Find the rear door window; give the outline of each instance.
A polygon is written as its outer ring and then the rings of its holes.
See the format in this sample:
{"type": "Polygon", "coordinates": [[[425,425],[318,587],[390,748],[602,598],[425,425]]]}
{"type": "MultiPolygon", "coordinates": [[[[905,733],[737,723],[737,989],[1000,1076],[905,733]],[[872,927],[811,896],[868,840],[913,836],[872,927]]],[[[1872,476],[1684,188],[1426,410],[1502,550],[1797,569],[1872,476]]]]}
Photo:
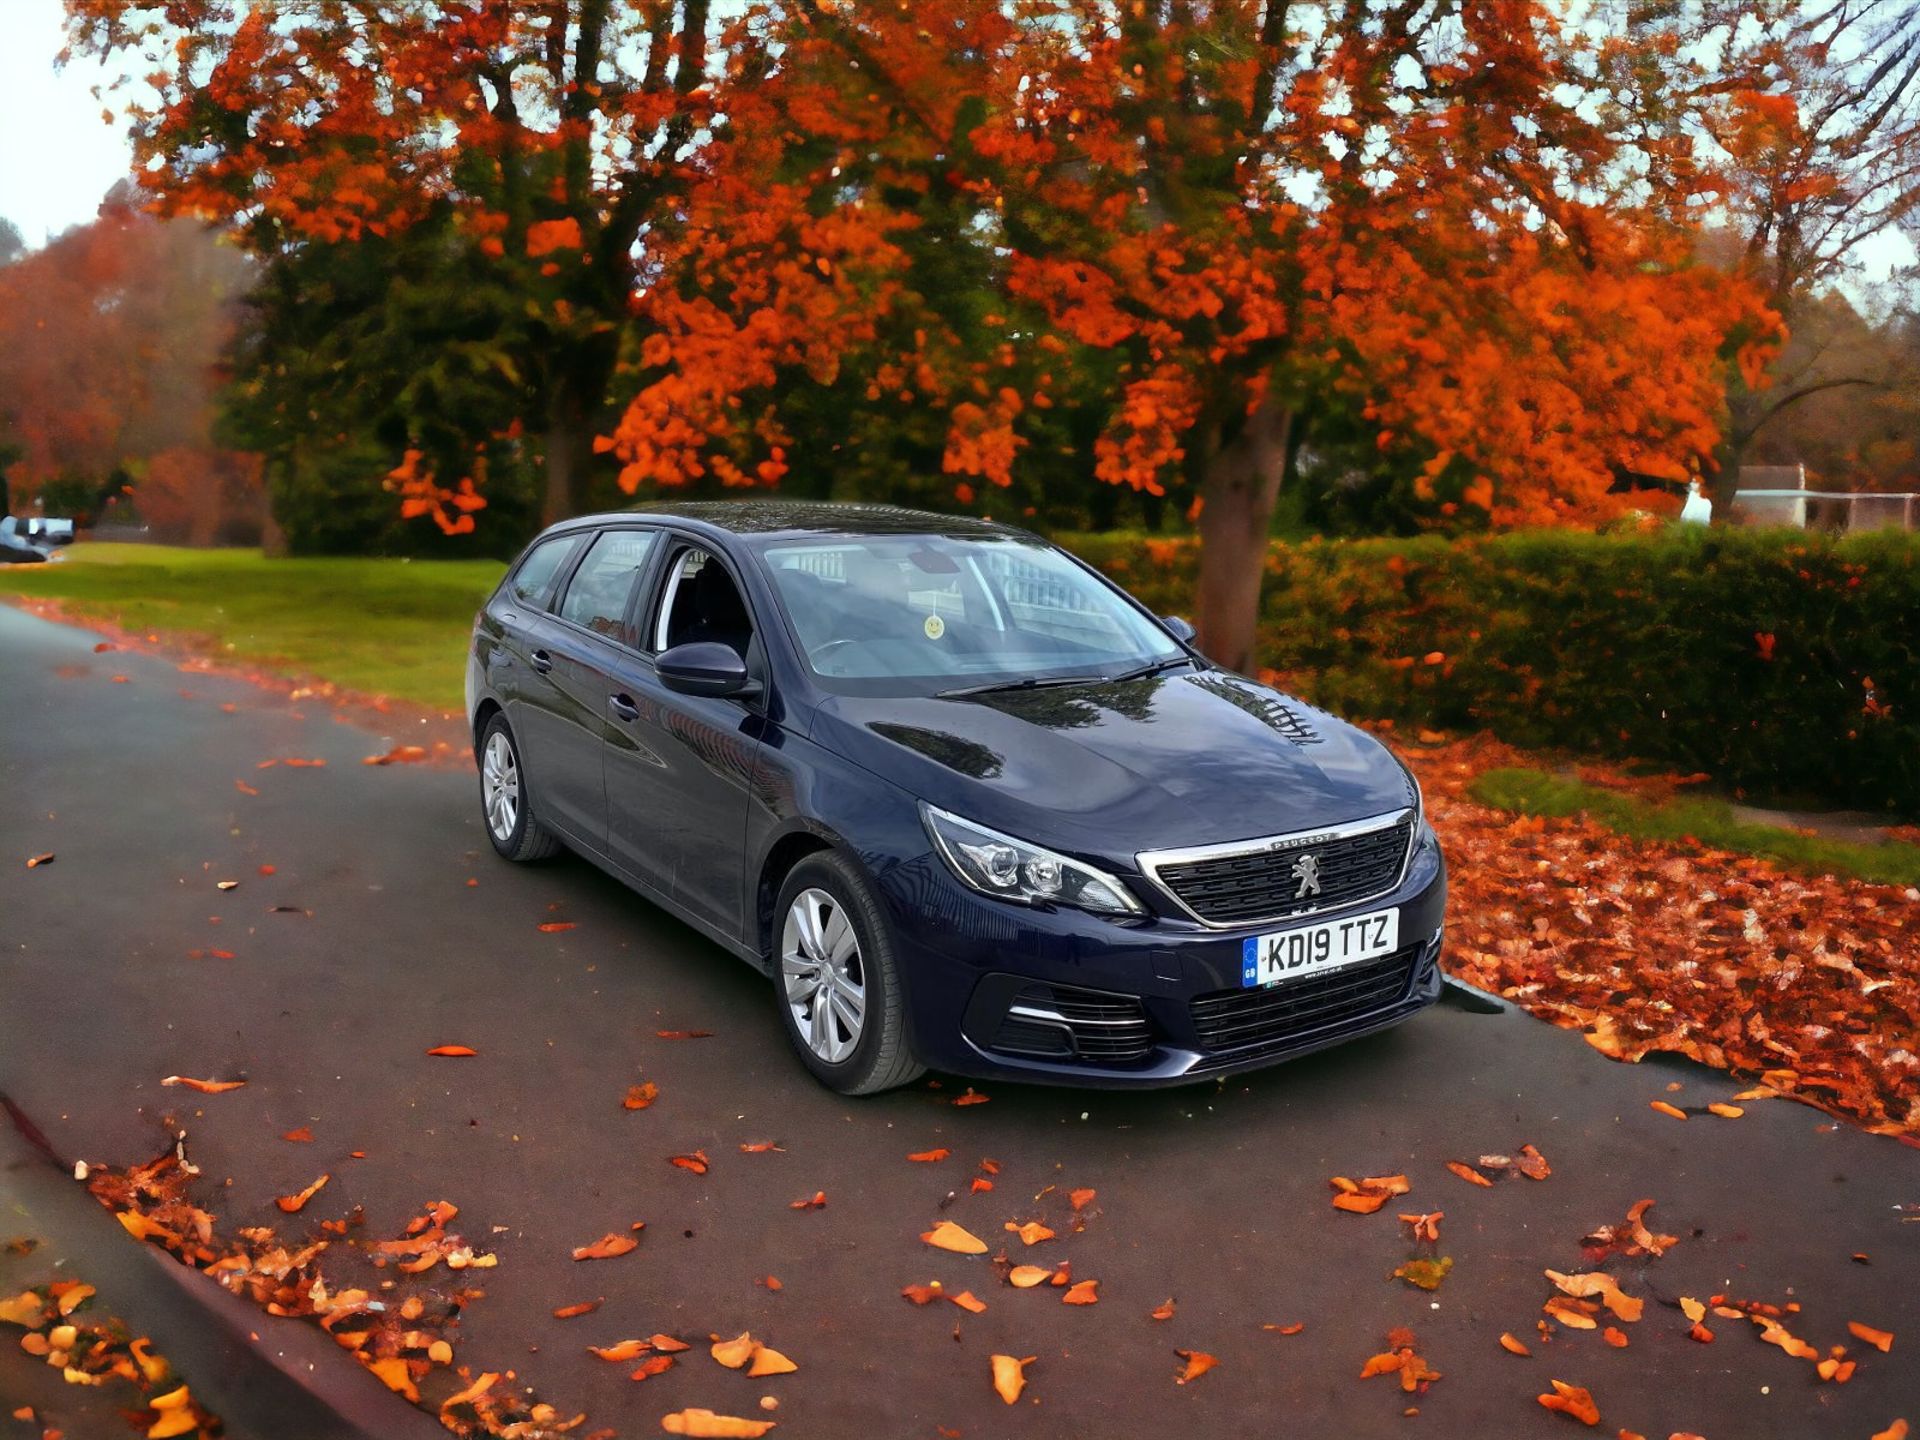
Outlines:
{"type": "Polygon", "coordinates": [[[570,579],[558,612],[561,618],[618,643],[631,644],[625,622],[629,601],[660,537],[652,530],[623,529],[600,533],[570,579]]]}
{"type": "Polygon", "coordinates": [[[516,570],[507,586],[507,595],[515,602],[533,609],[542,608],[555,576],[580,543],[581,536],[573,534],[555,537],[535,545],[516,570]]]}

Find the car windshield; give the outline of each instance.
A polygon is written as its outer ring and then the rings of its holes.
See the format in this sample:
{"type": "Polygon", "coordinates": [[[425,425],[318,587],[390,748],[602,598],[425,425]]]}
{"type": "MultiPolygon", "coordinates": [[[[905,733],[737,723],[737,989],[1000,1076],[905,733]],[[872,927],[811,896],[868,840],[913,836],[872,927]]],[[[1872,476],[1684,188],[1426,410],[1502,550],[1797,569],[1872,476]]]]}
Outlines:
{"type": "Polygon", "coordinates": [[[1120,592],[1050,545],[1020,537],[927,535],[828,536],[767,544],[760,552],[809,666],[829,689],[872,695],[924,693],[1022,683],[1101,678],[1185,657],[1187,653],[1120,592]]]}

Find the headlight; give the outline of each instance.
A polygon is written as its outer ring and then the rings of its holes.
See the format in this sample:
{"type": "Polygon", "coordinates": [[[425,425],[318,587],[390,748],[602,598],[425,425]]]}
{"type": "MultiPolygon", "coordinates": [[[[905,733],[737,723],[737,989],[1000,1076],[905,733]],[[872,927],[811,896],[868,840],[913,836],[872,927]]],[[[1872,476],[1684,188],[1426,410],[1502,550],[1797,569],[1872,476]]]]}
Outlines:
{"type": "Polygon", "coordinates": [[[920,806],[924,822],[936,848],[962,882],[983,893],[1024,904],[1063,904],[1107,915],[1139,915],[1146,911],[1117,878],[1083,863],[970,822],[924,803],[920,806]]]}

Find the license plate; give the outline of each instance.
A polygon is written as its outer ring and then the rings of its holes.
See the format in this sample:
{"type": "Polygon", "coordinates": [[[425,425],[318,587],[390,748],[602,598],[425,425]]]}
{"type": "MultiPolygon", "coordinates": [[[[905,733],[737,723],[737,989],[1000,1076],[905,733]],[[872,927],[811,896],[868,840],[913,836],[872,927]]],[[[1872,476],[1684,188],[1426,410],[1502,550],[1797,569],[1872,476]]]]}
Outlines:
{"type": "Polygon", "coordinates": [[[1329,971],[1391,953],[1398,948],[1398,907],[1351,918],[1248,938],[1243,943],[1242,985],[1245,989],[1266,986],[1309,973],[1329,971]]]}

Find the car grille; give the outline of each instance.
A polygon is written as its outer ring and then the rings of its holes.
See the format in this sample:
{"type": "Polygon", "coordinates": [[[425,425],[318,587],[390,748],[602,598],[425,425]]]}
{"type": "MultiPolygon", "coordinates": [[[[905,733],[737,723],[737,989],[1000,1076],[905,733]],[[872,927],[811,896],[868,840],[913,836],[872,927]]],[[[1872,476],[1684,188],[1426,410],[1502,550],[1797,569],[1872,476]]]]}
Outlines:
{"type": "Polygon", "coordinates": [[[996,1032],[991,1048],[1005,1053],[1048,1058],[1075,1059],[1098,1064],[1122,1064],[1140,1060],[1153,1048],[1152,1031],[1140,1002],[1132,997],[1062,986],[1028,985],[1017,992],[996,1032]]]}
{"type": "Polygon", "coordinates": [[[1191,1001],[1191,1014],[1202,1045],[1210,1052],[1243,1052],[1285,1048],[1309,1032],[1357,1019],[1397,1004],[1406,997],[1423,947],[1417,944],[1378,959],[1288,981],[1266,988],[1223,991],[1197,997],[1191,1001]]]}
{"type": "Polygon", "coordinates": [[[1158,881],[1194,914],[1211,923],[1228,924],[1275,920],[1354,904],[1392,889],[1404,866],[1415,826],[1411,816],[1394,825],[1355,836],[1277,850],[1259,849],[1158,865],[1158,881]],[[1319,891],[1303,895],[1298,862],[1310,855],[1316,863],[1319,891]]]}

